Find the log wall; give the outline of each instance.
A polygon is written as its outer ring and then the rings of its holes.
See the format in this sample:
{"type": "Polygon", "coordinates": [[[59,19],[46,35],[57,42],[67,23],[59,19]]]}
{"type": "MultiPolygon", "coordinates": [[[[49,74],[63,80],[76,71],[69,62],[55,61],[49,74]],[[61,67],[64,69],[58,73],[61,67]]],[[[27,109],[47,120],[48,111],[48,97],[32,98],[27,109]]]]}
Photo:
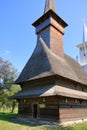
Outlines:
{"type": "Polygon", "coordinates": [[[33,113],[34,109],[33,111],[34,107],[33,109],[34,104],[37,104],[37,110],[38,108],[37,113],[37,118],[43,118],[47,119],[58,120],[59,116],[58,101],[58,97],[47,97],[43,98],[39,98],[25,99],[21,99],[19,102],[19,115],[23,115],[32,116],[33,118],[33,113]]]}
{"type": "Polygon", "coordinates": [[[58,97],[54,96],[56,97],[49,97],[37,98],[25,99],[21,99],[19,102],[19,114],[22,115],[32,116],[33,118],[34,112],[33,114],[34,110],[33,111],[34,104],[37,104],[37,118],[42,118],[46,119],[55,120],[62,122],[66,121],[70,121],[74,120],[83,119],[87,118],[87,101],[83,100],[76,99],[63,97],[58,97]]]}
{"type": "Polygon", "coordinates": [[[66,107],[68,108],[60,108],[59,112],[60,116],[60,120],[61,122],[64,121],[62,122],[67,121],[71,121],[79,119],[79,120],[83,119],[82,120],[87,118],[87,107],[86,105],[84,109],[83,107],[81,108],[77,108],[79,107],[75,106],[71,108],[66,107]]]}
{"type": "Polygon", "coordinates": [[[66,99],[65,101],[66,98],[62,98],[60,99],[59,110],[59,114],[60,122],[68,121],[79,120],[87,119],[87,102],[83,100],[75,99],[68,98],[66,103],[66,99]]]}

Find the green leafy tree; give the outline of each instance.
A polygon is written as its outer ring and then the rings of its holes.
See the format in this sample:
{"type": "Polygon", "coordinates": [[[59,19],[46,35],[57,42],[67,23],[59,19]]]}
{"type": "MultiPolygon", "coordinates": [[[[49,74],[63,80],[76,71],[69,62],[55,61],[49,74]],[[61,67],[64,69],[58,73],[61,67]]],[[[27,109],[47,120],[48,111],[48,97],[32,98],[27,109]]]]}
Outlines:
{"type": "Polygon", "coordinates": [[[17,69],[14,68],[12,64],[8,61],[4,61],[1,57],[0,60],[0,89],[10,89],[12,84],[17,76],[17,69]]]}
{"type": "MultiPolygon", "coordinates": [[[[15,95],[14,94],[21,90],[20,86],[18,85],[12,85],[11,89],[10,87],[9,96],[15,95]]],[[[16,108],[18,104],[16,100],[9,100],[8,98],[9,106],[11,109],[12,114],[13,113],[15,108],[15,106],[16,108]]]]}
{"type": "Polygon", "coordinates": [[[7,92],[4,92],[6,91],[2,89],[0,92],[0,110],[7,101],[7,99],[8,95],[7,92]]]}
{"type": "Polygon", "coordinates": [[[0,58],[0,108],[4,107],[3,106],[7,107],[11,107],[12,104],[13,106],[14,100],[11,101],[7,98],[10,96],[18,91],[19,91],[19,87],[17,86],[12,87],[14,86],[12,85],[18,74],[17,69],[15,69],[13,65],[8,61],[6,60],[2,60],[4,59],[0,58]]]}

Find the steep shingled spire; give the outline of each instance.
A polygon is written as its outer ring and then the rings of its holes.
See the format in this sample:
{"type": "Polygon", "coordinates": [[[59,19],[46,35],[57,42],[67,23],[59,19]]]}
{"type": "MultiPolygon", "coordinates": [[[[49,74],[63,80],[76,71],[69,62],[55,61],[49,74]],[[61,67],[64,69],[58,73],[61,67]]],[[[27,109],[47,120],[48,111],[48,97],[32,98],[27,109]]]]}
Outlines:
{"type": "Polygon", "coordinates": [[[46,0],[44,12],[45,13],[50,10],[53,10],[55,12],[54,0],[46,0]]]}
{"type": "MultiPolygon", "coordinates": [[[[67,25],[67,23],[62,19],[54,12],[55,10],[54,4],[54,0],[46,0],[45,7],[44,15],[41,16],[38,20],[33,23],[33,25],[36,29],[36,33],[37,35],[42,37],[46,43],[49,49],[54,53],[62,58],[64,58],[63,42],[63,38],[62,38],[64,34],[64,29],[67,25]]],[[[36,38],[38,39],[38,37],[36,38]]],[[[38,44],[38,40],[37,41],[38,44]]]]}

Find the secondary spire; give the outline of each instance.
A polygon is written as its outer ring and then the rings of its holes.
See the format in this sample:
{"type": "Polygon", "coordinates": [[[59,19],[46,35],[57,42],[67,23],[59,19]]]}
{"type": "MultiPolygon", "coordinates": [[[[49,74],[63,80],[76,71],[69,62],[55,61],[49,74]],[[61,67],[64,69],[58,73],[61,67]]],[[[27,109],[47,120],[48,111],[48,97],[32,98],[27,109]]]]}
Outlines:
{"type": "Polygon", "coordinates": [[[55,12],[54,0],[46,0],[44,12],[45,13],[50,10],[53,10],[55,12]]]}
{"type": "Polygon", "coordinates": [[[83,42],[87,42],[87,27],[84,20],[83,21],[83,42]]]}

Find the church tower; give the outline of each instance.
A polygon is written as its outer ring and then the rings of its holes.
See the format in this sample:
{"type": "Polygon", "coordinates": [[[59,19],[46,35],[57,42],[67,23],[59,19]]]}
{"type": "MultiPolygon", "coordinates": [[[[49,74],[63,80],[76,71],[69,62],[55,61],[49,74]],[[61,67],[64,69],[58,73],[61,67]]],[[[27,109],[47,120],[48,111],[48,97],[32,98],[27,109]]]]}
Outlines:
{"type": "Polygon", "coordinates": [[[83,43],[82,43],[76,46],[79,48],[80,59],[80,63],[86,73],[87,71],[87,28],[85,23],[84,22],[83,29],[83,43]]]}
{"type": "Polygon", "coordinates": [[[42,38],[45,42],[50,50],[54,53],[62,58],[64,58],[63,42],[64,29],[67,25],[67,23],[57,15],[56,10],[55,12],[54,0],[46,0],[44,12],[43,16],[38,19],[38,20],[33,23],[33,25],[36,29],[37,39],[37,43],[39,40],[39,36],[43,37],[42,38]]]}

